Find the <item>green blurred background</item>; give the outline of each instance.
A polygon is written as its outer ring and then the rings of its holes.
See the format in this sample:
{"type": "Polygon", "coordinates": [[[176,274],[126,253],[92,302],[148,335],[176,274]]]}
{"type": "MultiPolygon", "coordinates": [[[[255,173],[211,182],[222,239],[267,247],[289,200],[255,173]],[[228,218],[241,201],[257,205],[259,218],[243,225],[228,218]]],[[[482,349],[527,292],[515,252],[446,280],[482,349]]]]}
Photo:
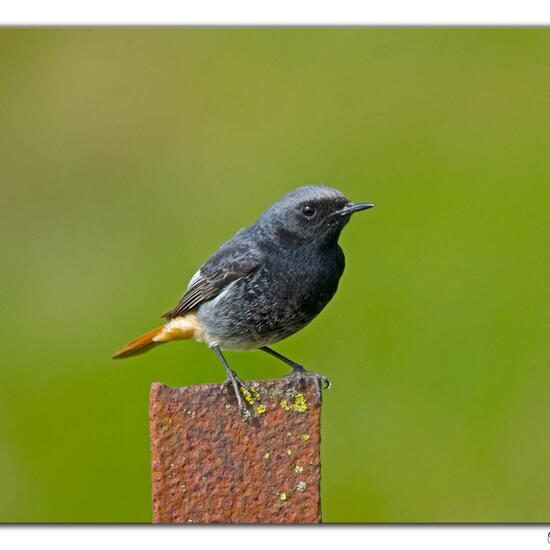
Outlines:
{"type": "MultiPolygon", "coordinates": [[[[378,208],[354,219],[341,236],[348,264],[337,295],[316,321],[277,348],[334,382],[323,403],[322,502],[326,522],[549,521],[550,482],[550,375],[549,210],[550,188],[550,29],[112,29],[4,29],[0,31],[1,300],[0,437],[0,521],[147,522],[151,519],[147,391],[154,380],[177,386],[224,380],[223,371],[211,351],[195,343],[175,343],[129,361],[113,362],[109,357],[128,340],[160,323],[159,315],[175,304],[194,271],[217,247],[292,187],[320,182],[340,188],[353,200],[375,202],[378,208]]],[[[227,354],[232,366],[245,378],[271,378],[286,373],[283,365],[261,353],[227,354]]]]}

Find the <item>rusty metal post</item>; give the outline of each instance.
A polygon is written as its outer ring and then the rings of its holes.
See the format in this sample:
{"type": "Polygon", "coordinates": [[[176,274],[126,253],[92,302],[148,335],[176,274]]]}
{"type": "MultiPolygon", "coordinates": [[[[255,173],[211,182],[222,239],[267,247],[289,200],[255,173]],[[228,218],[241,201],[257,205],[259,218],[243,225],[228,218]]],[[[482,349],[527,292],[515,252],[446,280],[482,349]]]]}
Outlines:
{"type": "Polygon", "coordinates": [[[301,382],[288,378],[250,383],[251,394],[246,397],[255,413],[254,421],[244,422],[239,416],[235,397],[227,390],[222,391],[217,384],[172,388],[159,383],[152,384],[150,398],[150,431],[152,459],[153,520],[157,523],[319,523],[321,519],[320,494],[320,425],[321,401],[316,382],[310,379],[301,382]]]}

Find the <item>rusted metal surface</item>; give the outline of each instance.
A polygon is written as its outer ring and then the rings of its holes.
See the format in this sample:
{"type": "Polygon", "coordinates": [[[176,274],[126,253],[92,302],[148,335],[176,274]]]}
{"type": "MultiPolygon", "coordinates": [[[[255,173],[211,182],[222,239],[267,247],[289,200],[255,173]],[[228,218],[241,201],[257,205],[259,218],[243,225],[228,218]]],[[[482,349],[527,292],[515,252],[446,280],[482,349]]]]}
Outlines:
{"type": "Polygon", "coordinates": [[[235,397],[228,388],[222,391],[219,385],[200,385],[173,389],[157,382],[152,385],[150,399],[150,429],[152,460],[153,504],[153,521],[157,523],[317,523],[321,521],[320,493],[320,424],[321,402],[317,384],[313,379],[301,381],[286,379],[248,383],[253,394],[247,399],[255,413],[253,421],[244,422],[239,415],[235,397]]]}

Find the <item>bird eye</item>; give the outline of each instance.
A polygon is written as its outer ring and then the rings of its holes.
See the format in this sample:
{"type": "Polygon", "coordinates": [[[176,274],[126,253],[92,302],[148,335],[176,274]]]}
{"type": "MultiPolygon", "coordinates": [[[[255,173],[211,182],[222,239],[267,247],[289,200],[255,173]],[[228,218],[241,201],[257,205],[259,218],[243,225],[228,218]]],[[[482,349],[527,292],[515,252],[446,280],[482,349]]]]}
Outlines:
{"type": "Polygon", "coordinates": [[[309,204],[307,204],[302,207],[302,212],[304,216],[308,217],[312,217],[315,213],[315,207],[309,204]]]}

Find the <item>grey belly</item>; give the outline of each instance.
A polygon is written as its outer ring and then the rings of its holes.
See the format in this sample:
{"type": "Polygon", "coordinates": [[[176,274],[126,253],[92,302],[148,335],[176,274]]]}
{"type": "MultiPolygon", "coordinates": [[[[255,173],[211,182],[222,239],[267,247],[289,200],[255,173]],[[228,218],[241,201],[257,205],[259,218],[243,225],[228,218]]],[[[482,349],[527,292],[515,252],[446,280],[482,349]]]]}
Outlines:
{"type": "Polygon", "coordinates": [[[295,287],[289,287],[288,281],[266,281],[259,272],[257,277],[241,279],[232,283],[216,298],[201,305],[197,312],[207,336],[207,344],[218,345],[223,349],[246,350],[276,343],[300,330],[312,320],[323,308],[333,295],[336,287],[328,292],[318,292],[314,285],[306,285],[307,292],[297,292],[295,287]]]}

